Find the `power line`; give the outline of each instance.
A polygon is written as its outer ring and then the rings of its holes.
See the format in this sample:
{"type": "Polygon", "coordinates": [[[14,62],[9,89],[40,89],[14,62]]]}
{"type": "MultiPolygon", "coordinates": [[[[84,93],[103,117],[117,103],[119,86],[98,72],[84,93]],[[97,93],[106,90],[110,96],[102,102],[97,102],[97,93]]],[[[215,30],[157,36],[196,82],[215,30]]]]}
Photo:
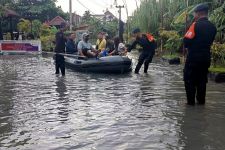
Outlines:
{"type": "Polygon", "coordinates": [[[93,14],[95,15],[97,15],[93,12],[82,3],[81,4],[80,0],[77,0],[77,2],[89,11],[93,14]]]}
{"type": "MultiPolygon", "coordinates": [[[[90,12],[93,14],[91,15],[97,15],[93,12],[82,3],[81,4],[80,0],[78,0],[76,1],[90,12]]],[[[98,22],[102,22],[102,20],[101,20],[96,17],[94,17],[98,22]]]]}

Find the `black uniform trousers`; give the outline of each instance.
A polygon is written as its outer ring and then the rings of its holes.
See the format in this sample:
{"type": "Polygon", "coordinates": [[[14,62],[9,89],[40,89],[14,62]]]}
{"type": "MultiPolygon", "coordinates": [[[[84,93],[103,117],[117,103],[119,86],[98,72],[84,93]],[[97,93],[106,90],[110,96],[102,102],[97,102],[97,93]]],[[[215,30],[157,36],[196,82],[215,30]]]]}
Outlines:
{"type": "Polygon", "coordinates": [[[184,81],[186,93],[187,99],[187,103],[190,105],[194,105],[195,103],[195,99],[197,99],[198,104],[205,104],[206,89],[206,85],[208,81],[208,67],[209,67],[208,63],[194,63],[196,64],[191,63],[187,63],[185,64],[184,73],[184,81]]]}
{"type": "Polygon", "coordinates": [[[63,55],[56,54],[55,57],[55,67],[56,71],[55,74],[59,74],[61,70],[61,73],[64,77],[65,73],[65,59],[63,55]]]}
{"type": "Polygon", "coordinates": [[[139,57],[138,63],[135,69],[135,73],[139,73],[139,71],[141,67],[143,64],[144,62],[144,72],[147,73],[149,65],[150,62],[151,64],[154,54],[153,52],[151,53],[142,52],[139,57]]]}

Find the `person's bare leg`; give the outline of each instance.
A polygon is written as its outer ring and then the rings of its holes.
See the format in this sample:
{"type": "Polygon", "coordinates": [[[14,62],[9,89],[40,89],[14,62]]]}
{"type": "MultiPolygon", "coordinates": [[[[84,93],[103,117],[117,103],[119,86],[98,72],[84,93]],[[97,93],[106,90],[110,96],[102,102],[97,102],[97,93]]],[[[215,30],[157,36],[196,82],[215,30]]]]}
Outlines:
{"type": "Polygon", "coordinates": [[[97,55],[91,51],[89,51],[87,52],[88,56],[93,57],[95,57],[97,55]]]}

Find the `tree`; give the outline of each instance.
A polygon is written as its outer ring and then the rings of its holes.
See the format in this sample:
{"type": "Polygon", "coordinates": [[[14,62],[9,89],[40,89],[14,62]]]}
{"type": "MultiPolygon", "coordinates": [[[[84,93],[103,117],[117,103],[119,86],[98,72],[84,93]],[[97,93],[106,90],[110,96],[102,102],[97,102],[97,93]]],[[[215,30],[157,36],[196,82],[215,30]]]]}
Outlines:
{"type": "Polygon", "coordinates": [[[113,37],[117,34],[118,30],[118,20],[114,19],[116,20],[109,21],[109,22],[104,20],[100,20],[94,17],[90,14],[90,11],[85,11],[84,15],[82,17],[82,24],[86,24],[89,25],[89,31],[93,34],[91,35],[95,37],[91,37],[94,39],[96,38],[95,36],[100,32],[104,32],[108,33],[111,37],[113,37]]]}
{"type": "MultiPolygon", "coordinates": [[[[158,33],[159,29],[159,28],[163,28],[167,30],[170,30],[174,28],[171,24],[174,20],[178,16],[182,13],[183,13],[181,18],[185,19],[187,4],[187,0],[142,0],[139,9],[135,10],[130,20],[130,24],[132,28],[137,27],[141,27],[142,31],[147,32],[158,33]]],[[[207,2],[212,5],[217,4],[217,0],[188,0],[189,7],[190,6],[195,6],[200,3],[207,2]]],[[[185,28],[185,24],[182,25],[183,30],[183,32],[185,28]]],[[[176,27],[173,29],[177,29],[177,27],[176,27]]]]}
{"type": "Polygon", "coordinates": [[[220,43],[224,43],[225,41],[225,2],[224,4],[214,10],[213,11],[210,16],[210,20],[216,25],[218,33],[217,35],[217,39],[220,43]]]}
{"type": "Polygon", "coordinates": [[[82,23],[86,24],[84,23],[91,23],[89,22],[93,19],[90,13],[90,11],[85,11],[84,15],[82,17],[82,23]]]}
{"type": "Polygon", "coordinates": [[[57,31],[58,30],[54,27],[51,27],[46,24],[42,24],[40,30],[40,37],[42,44],[42,49],[46,51],[52,51],[54,47],[53,41],[55,41],[55,34],[57,31]]]}
{"type": "Polygon", "coordinates": [[[38,20],[37,19],[32,22],[32,26],[33,30],[32,30],[35,37],[41,36],[40,35],[40,29],[42,25],[42,23],[38,20]]]}
{"type": "Polygon", "coordinates": [[[66,19],[68,18],[67,14],[62,11],[61,7],[57,7],[55,3],[57,1],[55,0],[18,0],[16,7],[16,10],[21,16],[31,20],[36,19],[40,20],[42,22],[49,20],[57,16],[58,15],[66,19]]]}
{"type": "Polygon", "coordinates": [[[19,23],[18,22],[17,27],[20,32],[29,33],[31,28],[31,24],[29,20],[23,19],[21,19],[19,23]]]}
{"type": "Polygon", "coordinates": [[[15,5],[15,0],[1,0],[1,4],[0,5],[1,5],[7,8],[13,8],[15,5]]]}

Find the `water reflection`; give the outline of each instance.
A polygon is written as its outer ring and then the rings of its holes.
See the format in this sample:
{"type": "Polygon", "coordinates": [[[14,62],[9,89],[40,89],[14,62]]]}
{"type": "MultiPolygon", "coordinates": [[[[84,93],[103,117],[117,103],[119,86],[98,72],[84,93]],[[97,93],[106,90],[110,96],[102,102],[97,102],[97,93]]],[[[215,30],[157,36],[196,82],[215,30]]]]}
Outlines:
{"type": "Polygon", "coordinates": [[[224,150],[225,148],[224,144],[225,140],[224,137],[223,139],[225,133],[224,128],[225,121],[224,117],[220,118],[222,114],[220,114],[220,110],[211,110],[210,108],[210,104],[209,106],[205,105],[207,106],[185,107],[184,110],[184,114],[181,125],[181,139],[184,145],[184,149],[187,150],[193,149],[212,150],[224,150]]]}
{"type": "Polygon", "coordinates": [[[66,86],[65,82],[65,78],[63,77],[56,79],[56,93],[60,94],[57,97],[58,105],[57,109],[59,110],[58,113],[60,119],[58,120],[62,123],[66,123],[64,122],[68,121],[69,109],[68,111],[69,104],[69,100],[66,86]]]}

